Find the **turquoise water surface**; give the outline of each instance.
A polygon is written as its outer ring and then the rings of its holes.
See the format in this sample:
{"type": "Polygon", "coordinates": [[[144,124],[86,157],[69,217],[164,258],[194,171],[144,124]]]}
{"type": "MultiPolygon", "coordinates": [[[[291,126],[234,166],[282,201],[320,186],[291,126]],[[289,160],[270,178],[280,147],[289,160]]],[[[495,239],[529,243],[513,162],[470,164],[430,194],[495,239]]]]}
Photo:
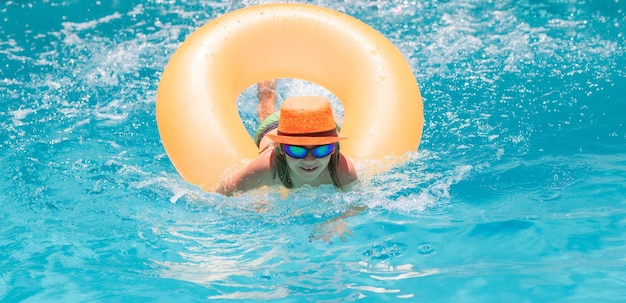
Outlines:
{"type": "MultiPolygon", "coordinates": [[[[626,4],[620,0],[487,1],[469,0],[407,1],[307,1],[347,13],[379,30],[401,50],[413,69],[424,98],[425,128],[420,150],[410,153],[408,161],[387,172],[362,179],[362,184],[350,193],[335,192],[331,187],[300,189],[283,198],[276,192],[254,192],[231,198],[205,192],[183,181],[172,166],[161,144],[155,120],[156,89],[164,66],[185,37],[206,22],[226,12],[266,1],[150,1],[6,0],[0,2],[0,172],[0,302],[195,302],[216,301],[349,302],[624,302],[626,296],[626,4]],[[309,238],[323,233],[323,224],[352,205],[367,205],[369,210],[343,221],[354,236],[343,242],[336,235],[327,242],[309,238]]],[[[243,122],[252,133],[256,125],[254,93],[246,90],[238,102],[243,122]]],[[[281,97],[307,92],[326,93],[320,88],[286,79],[280,83],[281,97]]]]}

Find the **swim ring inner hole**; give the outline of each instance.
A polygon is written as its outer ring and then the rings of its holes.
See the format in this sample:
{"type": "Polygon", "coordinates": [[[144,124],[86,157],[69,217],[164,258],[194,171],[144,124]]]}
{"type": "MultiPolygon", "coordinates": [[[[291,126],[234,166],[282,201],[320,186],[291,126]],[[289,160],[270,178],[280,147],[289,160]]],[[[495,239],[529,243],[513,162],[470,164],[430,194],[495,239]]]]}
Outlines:
{"type": "MultiPolygon", "coordinates": [[[[340,100],[326,88],[322,86],[312,82],[304,80],[292,78],[282,78],[277,80],[276,91],[276,109],[278,112],[283,101],[294,96],[319,96],[327,98],[330,102],[333,110],[335,121],[340,128],[343,123],[344,113],[344,107],[340,100]]],[[[237,102],[238,113],[241,120],[251,137],[253,138],[261,121],[258,120],[257,106],[259,103],[257,97],[257,84],[253,84],[244,90],[239,96],[237,102]]]]}

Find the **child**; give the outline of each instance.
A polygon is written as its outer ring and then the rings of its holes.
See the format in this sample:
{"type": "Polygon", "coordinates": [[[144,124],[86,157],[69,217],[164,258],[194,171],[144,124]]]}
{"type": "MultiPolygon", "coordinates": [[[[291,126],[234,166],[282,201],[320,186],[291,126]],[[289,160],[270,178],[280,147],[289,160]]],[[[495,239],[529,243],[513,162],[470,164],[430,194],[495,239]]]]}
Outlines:
{"type": "Polygon", "coordinates": [[[260,151],[258,156],[245,166],[223,177],[218,187],[217,192],[227,195],[240,191],[246,191],[263,186],[282,185],[288,188],[294,188],[306,185],[317,186],[324,184],[332,184],[339,189],[346,189],[359,179],[351,160],[341,153],[339,142],[347,138],[338,134],[329,100],[322,97],[305,96],[289,98],[283,103],[279,112],[275,112],[275,81],[266,81],[258,84],[259,112],[259,119],[263,121],[258,129],[255,139],[260,151]]]}

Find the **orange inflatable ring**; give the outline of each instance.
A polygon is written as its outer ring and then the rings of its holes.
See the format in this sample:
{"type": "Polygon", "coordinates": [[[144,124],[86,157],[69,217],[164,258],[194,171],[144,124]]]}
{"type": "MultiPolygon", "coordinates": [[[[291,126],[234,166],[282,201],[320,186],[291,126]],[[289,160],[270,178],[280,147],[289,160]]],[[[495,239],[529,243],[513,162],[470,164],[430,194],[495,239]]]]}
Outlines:
{"type": "Polygon", "coordinates": [[[380,33],[357,19],[330,9],[309,5],[292,3],[259,5],[231,12],[214,19],[189,36],[175,52],[164,70],[157,92],[156,113],[158,127],[164,147],[175,168],[184,179],[207,190],[213,190],[225,170],[257,155],[258,149],[240,119],[237,106],[237,98],[248,87],[260,81],[277,78],[294,78],[309,81],[325,87],[340,100],[344,108],[344,121],[340,132],[350,138],[342,142],[342,151],[354,160],[383,160],[403,155],[418,148],[423,128],[423,105],[418,85],[409,65],[397,48],[380,33]]]}

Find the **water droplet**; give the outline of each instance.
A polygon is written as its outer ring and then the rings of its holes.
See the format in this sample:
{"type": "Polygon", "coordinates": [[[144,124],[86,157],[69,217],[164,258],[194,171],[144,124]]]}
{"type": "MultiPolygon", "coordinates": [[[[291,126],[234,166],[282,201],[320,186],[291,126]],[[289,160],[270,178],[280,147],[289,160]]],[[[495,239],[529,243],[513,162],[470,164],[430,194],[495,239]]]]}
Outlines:
{"type": "Polygon", "coordinates": [[[418,252],[423,255],[427,255],[426,256],[435,254],[436,252],[431,244],[426,242],[424,243],[420,243],[418,247],[418,252]]]}

